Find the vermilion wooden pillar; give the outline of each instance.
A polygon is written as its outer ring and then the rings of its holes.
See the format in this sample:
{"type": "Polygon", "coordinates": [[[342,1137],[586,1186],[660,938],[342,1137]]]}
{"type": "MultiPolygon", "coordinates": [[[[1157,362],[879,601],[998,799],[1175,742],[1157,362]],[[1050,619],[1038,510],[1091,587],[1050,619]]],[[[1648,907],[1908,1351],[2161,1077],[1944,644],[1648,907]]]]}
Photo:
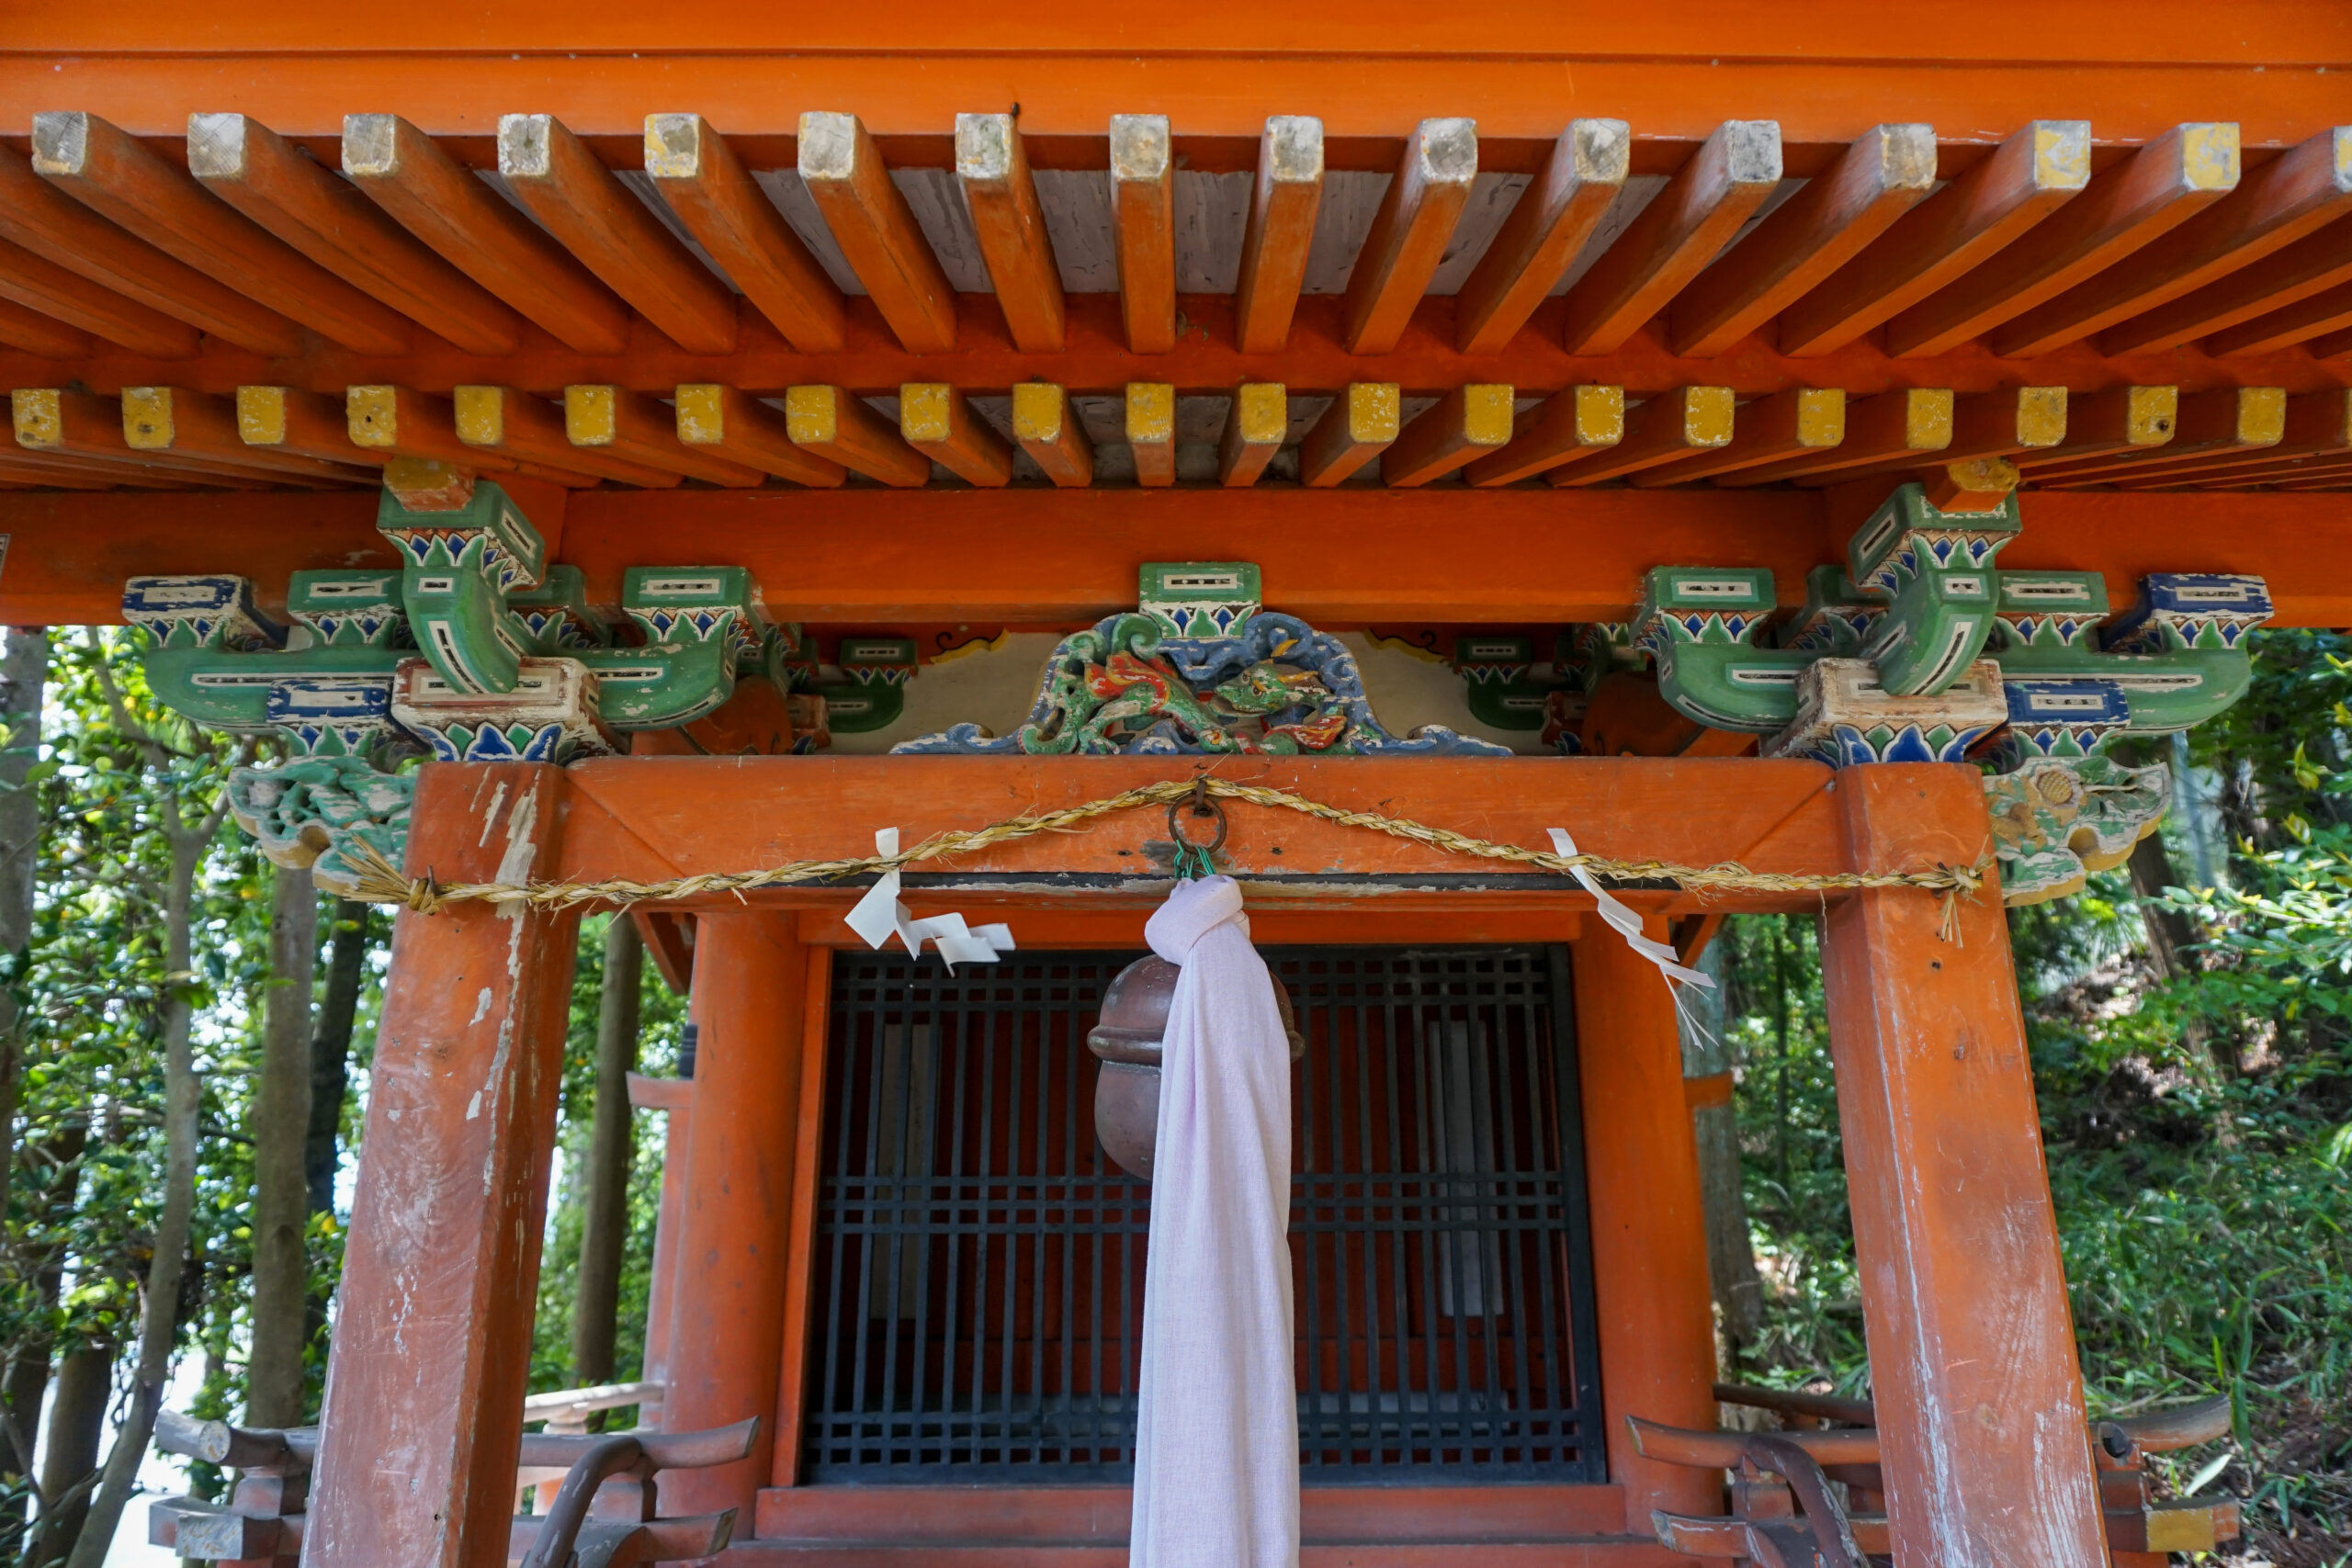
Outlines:
{"type": "MultiPolygon", "coordinates": [[[[506,1560],[575,936],[576,918],[468,904],[399,916],[377,1044],[322,1418],[324,1432],[303,1553],[311,1568],[493,1568],[506,1560]]],[[[428,764],[419,775],[407,867],[451,882],[529,879],[554,867],[565,802],[564,775],[552,766],[428,764]]]]}
{"type": "Polygon", "coordinates": [[[761,1437],[749,1459],[713,1470],[670,1472],[661,1481],[664,1513],[687,1514],[737,1507],[739,1535],[750,1535],[756,1493],[770,1472],[784,1330],[790,1198],[798,1109],[806,958],[789,911],[732,910],[702,915],[695,949],[694,996],[700,1033],[692,1103],[692,1139],[673,1282],[664,1427],[673,1431],[701,1429],[760,1416],[761,1437]]]}
{"type": "MultiPolygon", "coordinates": [[[[1702,1516],[1724,1512],[1720,1478],[1709,1473],[1645,1459],[1633,1452],[1623,1418],[1629,1414],[1678,1427],[1709,1428],[1716,1424],[1711,1301],[1701,1190],[1692,1123],[1686,1103],[1676,1010],[1661,973],[1599,920],[1587,920],[1572,952],[1594,1282],[1610,1478],[1624,1488],[1627,1530],[1646,1535],[1653,1508],[1702,1516]]],[[[1653,921],[1649,935],[1664,938],[1663,922],[1653,921]]]]}
{"type": "MultiPolygon", "coordinates": [[[[2106,1561],[2079,1369],[2003,910],[1995,891],[1961,904],[1959,941],[1939,939],[1939,901],[1917,891],[1892,890],[1857,894],[1831,907],[1825,946],[1825,978],[1856,1243],[1897,1568],[2101,1568],[2106,1561]]],[[[1852,868],[1866,873],[1975,863],[1990,837],[1981,783],[1973,768],[1875,764],[1838,773],[1852,868]]]]}

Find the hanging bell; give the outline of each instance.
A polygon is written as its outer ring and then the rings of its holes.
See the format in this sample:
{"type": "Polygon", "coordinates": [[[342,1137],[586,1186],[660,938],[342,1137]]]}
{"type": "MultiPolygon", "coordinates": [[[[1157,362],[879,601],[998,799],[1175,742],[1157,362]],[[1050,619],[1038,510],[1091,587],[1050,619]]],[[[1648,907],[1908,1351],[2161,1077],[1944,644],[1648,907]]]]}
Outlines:
{"type": "MultiPolygon", "coordinates": [[[[1105,993],[1098,1023],[1087,1035],[1088,1049],[1101,1061],[1095,1100],[1095,1126],[1102,1146],[1121,1168],[1145,1180],[1151,1179],[1159,1102],[1163,1036],[1181,967],[1153,954],[1134,962],[1113,979],[1105,993]]],[[[1294,1062],[1303,1057],[1306,1041],[1296,1026],[1292,1002],[1281,980],[1273,976],[1273,989],[1294,1062]]]]}

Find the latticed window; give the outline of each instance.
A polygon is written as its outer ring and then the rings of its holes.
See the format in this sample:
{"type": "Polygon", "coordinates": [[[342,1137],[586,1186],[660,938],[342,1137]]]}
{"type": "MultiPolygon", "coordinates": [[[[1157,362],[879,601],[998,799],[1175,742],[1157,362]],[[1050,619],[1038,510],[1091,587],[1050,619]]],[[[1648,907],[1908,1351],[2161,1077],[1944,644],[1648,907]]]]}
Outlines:
{"type": "MultiPolygon", "coordinates": [[[[1093,1059],[1083,1043],[1109,982],[1136,953],[1027,953],[948,976],[935,959],[842,954],[834,964],[806,1430],[811,1481],[1114,1481],[1130,1475],[1150,1188],[1111,1164],[1092,1134],[1093,1059]]],[[[1603,1479],[1578,1110],[1564,949],[1267,949],[1309,1043],[1295,1077],[1293,1224],[1301,1461],[1309,1482],[1603,1479]]]]}

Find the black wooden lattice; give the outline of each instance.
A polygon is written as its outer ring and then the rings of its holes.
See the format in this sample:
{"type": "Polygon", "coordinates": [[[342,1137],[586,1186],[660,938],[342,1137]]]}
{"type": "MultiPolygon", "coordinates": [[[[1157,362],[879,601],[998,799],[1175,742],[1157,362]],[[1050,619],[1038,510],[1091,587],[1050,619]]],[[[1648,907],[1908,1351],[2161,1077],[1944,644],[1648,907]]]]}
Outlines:
{"type": "MultiPolygon", "coordinates": [[[[1095,1064],[1083,1043],[1109,981],[1135,953],[1028,953],[949,976],[935,958],[842,954],[834,963],[806,1417],[807,1474],[813,1482],[1119,1481],[1130,1475],[1149,1188],[1112,1166],[1091,1134],[1095,1064]]],[[[1292,1224],[1302,1465],[1313,1483],[1602,1480],[1579,1110],[1563,949],[1267,949],[1310,1043],[1294,1079],[1295,1171],[1292,1224]]]]}

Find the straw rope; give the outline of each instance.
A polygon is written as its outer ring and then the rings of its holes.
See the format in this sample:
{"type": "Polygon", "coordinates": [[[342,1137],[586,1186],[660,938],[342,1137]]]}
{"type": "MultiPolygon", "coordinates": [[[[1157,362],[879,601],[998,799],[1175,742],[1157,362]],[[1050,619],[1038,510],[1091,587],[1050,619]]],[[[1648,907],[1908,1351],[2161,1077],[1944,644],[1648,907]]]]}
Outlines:
{"type": "Polygon", "coordinates": [[[1082,804],[1020,816],[974,829],[944,831],[894,854],[804,861],[756,871],[688,875],[649,884],[620,878],[585,881],[440,885],[430,875],[410,878],[363,840],[349,856],[357,864],[356,896],[366,901],[401,906],[427,915],[458,901],[560,909],[593,904],[628,905],[729,894],[892,871],[1046,833],[1072,832],[1092,819],[1191,799],[1200,791],[1214,798],[1295,812],[1345,827],[1367,829],[1454,854],[1568,874],[1578,869],[1611,881],[1666,881],[1686,891],[1814,892],[1911,887],[1943,896],[1946,933],[1956,934],[1954,900],[1984,886],[1989,863],[1889,874],[1791,874],[1753,872],[1733,862],[1698,868],[1653,860],[1627,861],[1584,853],[1570,856],[1485,840],[1380,813],[1340,808],[1283,789],[1205,778],[1157,782],[1082,804]]]}

